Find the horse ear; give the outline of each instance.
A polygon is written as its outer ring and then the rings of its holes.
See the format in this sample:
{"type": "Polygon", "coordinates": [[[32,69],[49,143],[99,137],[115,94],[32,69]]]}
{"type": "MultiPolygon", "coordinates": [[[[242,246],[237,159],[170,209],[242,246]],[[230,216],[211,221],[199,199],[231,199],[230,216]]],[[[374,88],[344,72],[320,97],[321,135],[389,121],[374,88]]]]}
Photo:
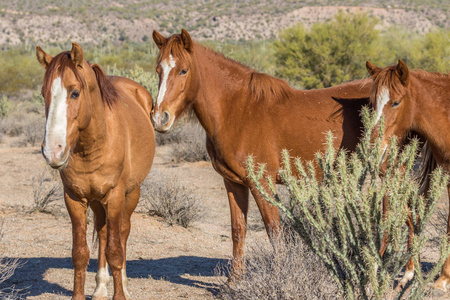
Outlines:
{"type": "Polygon", "coordinates": [[[80,45],[74,42],[75,43],[72,43],[71,55],[71,59],[75,64],[78,67],[82,67],[82,64],[84,60],[84,56],[83,51],[80,45]]]}
{"type": "Polygon", "coordinates": [[[190,52],[192,51],[193,42],[188,32],[184,29],[182,29],[181,33],[182,43],[185,49],[190,52]]]}
{"type": "Polygon", "coordinates": [[[409,74],[409,70],[406,64],[403,60],[399,59],[398,63],[396,67],[396,73],[397,73],[399,77],[401,82],[405,85],[407,82],[409,74]]]}
{"type": "Polygon", "coordinates": [[[36,55],[39,62],[44,68],[45,69],[47,69],[48,66],[53,58],[53,57],[42,50],[41,47],[37,46],[36,49],[36,55]]]}
{"type": "Polygon", "coordinates": [[[161,49],[162,47],[166,42],[167,41],[166,38],[159,33],[155,30],[154,30],[152,35],[153,37],[153,39],[158,48],[161,49]]]}
{"type": "Polygon", "coordinates": [[[373,64],[369,61],[366,61],[366,68],[368,72],[370,75],[371,76],[372,76],[377,73],[382,69],[373,64]]]}

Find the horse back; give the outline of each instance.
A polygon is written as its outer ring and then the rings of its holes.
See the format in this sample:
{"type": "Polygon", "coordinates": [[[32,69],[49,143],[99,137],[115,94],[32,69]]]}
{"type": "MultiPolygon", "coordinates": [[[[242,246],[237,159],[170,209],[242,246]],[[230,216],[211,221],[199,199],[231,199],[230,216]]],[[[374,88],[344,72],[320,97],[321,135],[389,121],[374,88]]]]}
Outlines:
{"type": "Polygon", "coordinates": [[[130,99],[134,101],[144,110],[148,117],[150,117],[150,113],[153,106],[153,102],[151,94],[140,84],[130,79],[124,77],[110,76],[110,80],[121,95],[126,95],[127,99],[130,99]]]}
{"type": "Polygon", "coordinates": [[[129,143],[129,146],[124,148],[124,152],[125,171],[127,179],[127,190],[132,190],[138,186],[145,178],[150,170],[155,152],[155,139],[154,130],[150,118],[150,114],[152,107],[152,99],[151,95],[144,87],[132,80],[122,77],[110,77],[111,81],[116,88],[120,98],[113,112],[115,118],[118,122],[111,126],[112,133],[116,136],[115,140],[119,139],[117,135],[121,135],[125,144],[129,143]]]}

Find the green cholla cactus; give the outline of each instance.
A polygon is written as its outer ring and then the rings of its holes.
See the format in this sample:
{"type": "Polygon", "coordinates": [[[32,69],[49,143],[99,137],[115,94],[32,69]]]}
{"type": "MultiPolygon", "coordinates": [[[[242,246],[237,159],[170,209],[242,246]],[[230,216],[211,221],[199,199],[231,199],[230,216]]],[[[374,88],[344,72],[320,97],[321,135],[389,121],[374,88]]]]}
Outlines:
{"type": "MultiPolygon", "coordinates": [[[[265,199],[280,209],[292,222],[294,228],[306,243],[323,261],[345,298],[380,299],[391,293],[395,279],[412,256],[418,262],[419,254],[426,241],[424,229],[448,180],[448,176],[439,167],[432,173],[430,188],[426,196],[419,194],[419,185],[412,175],[417,154],[418,141],[414,140],[400,152],[394,138],[388,148],[384,176],[380,176],[384,155],[380,149],[381,135],[373,142],[370,137],[374,129],[374,119],[368,109],[364,109],[362,114],[365,127],[365,133],[356,151],[350,154],[342,150],[337,152],[333,146],[333,136],[329,132],[327,136],[327,148],[325,152],[316,154],[316,162],[303,163],[300,158],[291,158],[287,150],[282,151],[283,166],[279,171],[279,175],[288,189],[290,197],[289,203],[284,203],[277,193],[273,178],[265,176],[264,165],[256,166],[252,157],[248,157],[248,174],[256,188],[265,199]],[[406,224],[410,211],[413,217],[415,236],[412,246],[407,250],[408,229],[406,224]],[[379,253],[384,233],[388,236],[389,244],[382,258],[379,253]],[[388,196],[390,209],[385,216],[382,212],[383,196],[388,196]],[[316,178],[317,165],[322,171],[322,181],[316,178]]],[[[424,286],[434,278],[450,252],[447,237],[443,237],[440,260],[428,274],[423,274],[416,262],[415,275],[408,293],[411,297],[420,298],[423,293],[424,286]]],[[[404,290],[395,296],[399,298],[406,292],[404,290]]]]}

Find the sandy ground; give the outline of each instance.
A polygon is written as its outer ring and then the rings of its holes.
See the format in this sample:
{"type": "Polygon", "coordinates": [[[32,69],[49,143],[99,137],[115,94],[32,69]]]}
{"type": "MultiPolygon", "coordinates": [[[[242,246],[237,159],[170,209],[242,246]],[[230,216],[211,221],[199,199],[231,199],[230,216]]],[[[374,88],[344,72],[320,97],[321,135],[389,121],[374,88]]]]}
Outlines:
{"type": "MultiPolygon", "coordinates": [[[[219,265],[225,265],[231,257],[232,247],[230,236],[230,218],[227,198],[221,177],[213,169],[208,162],[174,164],[170,159],[170,146],[158,147],[153,168],[149,175],[150,180],[157,180],[156,176],[176,176],[181,184],[191,187],[204,206],[204,216],[187,229],[177,225],[171,226],[159,218],[146,215],[144,206],[140,205],[132,218],[133,226],[128,244],[127,271],[129,279],[129,290],[134,299],[216,299],[220,287],[227,278],[215,275],[215,268],[219,265]]],[[[71,224],[61,200],[51,207],[52,213],[27,213],[33,202],[32,178],[37,176],[44,170],[49,170],[40,154],[39,148],[2,148],[0,152],[0,216],[3,220],[3,237],[0,243],[0,254],[6,257],[17,258],[23,265],[3,287],[14,285],[16,289],[21,289],[23,298],[30,299],[70,299],[72,289],[73,273],[71,258],[71,224]]],[[[257,240],[268,241],[256,205],[252,199],[250,206],[249,219],[248,245],[257,240]]],[[[91,258],[87,271],[86,294],[88,300],[94,289],[97,264],[97,248],[90,242],[91,258]]],[[[430,243],[422,254],[422,265],[428,269],[437,259],[437,243],[430,243]]],[[[449,294],[434,291],[432,299],[450,299],[449,294]]],[[[431,226],[430,232],[436,242],[440,237],[431,226]]],[[[445,215],[446,206],[443,199],[438,208],[445,215]]],[[[90,236],[93,228],[92,221],[87,228],[90,236]]],[[[109,295],[112,296],[112,284],[109,284],[109,295]]]]}
{"type": "MultiPolygon", "coordinates": [[[[169,149],[165,147],[158,147],[150,178],[155,174],[164,174],[177,177],[181,183],[193,188],[196,196],[200,198],[205,209],[204,217],[186,229],[180,226],[172,226],[157,217],[151,217],[145,214],[144,206],[138,206],[137,211],[132,218],[132,229],[128,243],[127,264],[127,271],[129,279],[129,290],[134,299],[214,299],[225,277],[214,276],[214,270],[218,264],[225,265],[231,257],[232,245],[230,237],[230,218],[227,198],[222,179],[207,162],[174,164],[167,158],[169,149]]],[[[4,218],[3,231],[3,238],[0,244],[0,253],[6,257],[19,258],[23,265],[4,286],[15,285],[27,299],[70,299],[72,289],[73,273],[71,258],[71,224],[61,199],[52,210],[52,214],[40,213],[30,214],[26,212],[33,203],[32,178],[47,168],[38,148],[0,148],[0,217],[4,218]]],[[[250,207],[248,241],[259,239],[267,240],[260,216],[253,200],[250,207]]],[[[91,295],[95,287],[95,275],[97,267],[97,250],[90,242],[91,258],[88,268],[86,284],[86,295],[91,295]]],[[[93,228],[92,223],[88,225],[88,234],[91,235],[93,228]]],[[[112,296],[112,282],[109,287],[109,295],[112,296]]]]}

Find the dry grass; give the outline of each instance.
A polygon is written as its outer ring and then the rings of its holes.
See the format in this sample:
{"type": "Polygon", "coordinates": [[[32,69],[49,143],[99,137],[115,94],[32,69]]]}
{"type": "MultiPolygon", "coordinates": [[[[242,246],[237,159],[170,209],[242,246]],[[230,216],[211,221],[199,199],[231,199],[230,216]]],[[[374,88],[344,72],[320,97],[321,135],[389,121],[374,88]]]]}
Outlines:
{"type": "MultiPolygon", "coordinates": [[[[279,238],[273,242],[273,248],[260,242],[250,246],[248,252],[246,260],[246,269],[245,273],[231,283],[224,283],[219,294],[220,298],[226,300],[264,300],[281,299],[285,300],[316,299],[334,299],[338,297],[338,291],[326,269],[320,261],[301,241],[299,236],[289,229],[285,229],[284,239],[279,238]]],[[[216,275],[223,275],[229,272],[229,266],[220,270],[216,270],[216,275]]]]}
{"type": "MultiPolygon", "coordinates": [[[[0,287],[6,281],[13,276],[16,269],[21,267],[22,265],[18,260],[18,258],[7,258],[0,254],[0,287]]],[[[13,285],[8,287],[0,288],[0,299],[11,300],[19,299],[21,298],[19,294],[20,290],[16,290],[13,285]]],[[[0,242],[3,237],[3,218],[0,222],[0,242]]]]}
{"type": "Polygon", "coordinates": [[[206,148],[206,135],[204,130],[200,124],[196,121],[186,121],[182,122],[178,122],[178,125],[173,130],[165,134],[156,133],[156,141],[158,145],[165,145],[172,144],[173,146],[172,155],[174,162],[186,162],[209,161],[209,157],[206,148]]]}
{"type": "Polygon", "coordinates": [[[192,190],[180,184],[175,176],[165,176],[159,172],[152,172],[151,178],[147,178],[141,185],[141,196],[147,211],[150,215],[157,215],[161,217],[171,225],[178,224],[186,228],[195,221],[199,220],[204,209],[201,203],[192,190]]]}
{"type": "Polygon", "coordinates": [[[55,180],[56,176],[50,175],[47,169],[32,178],[33,196],[34,202],[32,206],[29,210],[30,213],[37,212],[51,213],[51,204],[53,204],[57,201],[63,199],[63,190],[61,181],[57,179],[55,180]]]}

